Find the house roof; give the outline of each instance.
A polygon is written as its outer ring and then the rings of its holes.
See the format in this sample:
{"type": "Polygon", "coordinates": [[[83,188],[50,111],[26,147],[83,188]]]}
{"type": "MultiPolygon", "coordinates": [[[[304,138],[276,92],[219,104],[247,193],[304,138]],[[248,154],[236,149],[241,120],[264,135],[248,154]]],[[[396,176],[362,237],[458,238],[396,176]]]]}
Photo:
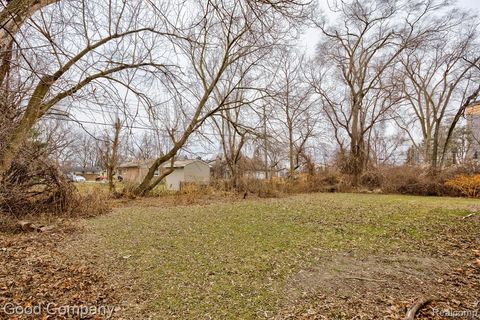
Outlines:
{"type": "Polygon", "coordinates": [[[131,168],[143,166],[149,166],[155,161],[152,159],[149,159],[145,160],[135,160],[124,163],[123,162],[120,166],[119,164],[119,168],[131,168]]]}
{"type": "Polygon", "coordinates": [[[86,172],[86,173],[90,172],[95,173],[102,172],[102,168],[98,167],[91,167],[89,166],[87,167],[76,166],[70,169],[72,170],[69,171],[76,172],[86,172]]]}
{"type": "MultiPolygon", "coordinates": [[[[188,160],[178,160],[174,161],[173,167],[176,168],[182,168],[192,163],[196,162],[200,162],[205,164],[208,165],[207,163],[202,160],[195,159],[192,159],[188,160]]],[[[162,165],[162,167],[167,168],[171,166],[171,162],[169,161],[168,161],[162,165]]]]}
{"type": "MultiPolygon", "coordinates": [[[[118,168],[133,168],[143,166],[148,166],[152,165],[155,160],[154,159],[151,159],[147,160],[135,160],[121,164],[118,168]]],[[[182,168],[192,163],[196,162],[200,162],[208,165],[207,163],[202,160],[194,159],[190,159],[192,160],[178,160],[174,161],[173,167],[176,168],[182,168]]],[[[171,166],[171,162],[167,160],[161,167],[165,168],[169,168],[171,166]]]]}
{"type": "Polygon", "coordinates": [[[469,115],[480,115],[480,101],[472,104],[468,107],[466,109],[466,114],[469,115]]]}

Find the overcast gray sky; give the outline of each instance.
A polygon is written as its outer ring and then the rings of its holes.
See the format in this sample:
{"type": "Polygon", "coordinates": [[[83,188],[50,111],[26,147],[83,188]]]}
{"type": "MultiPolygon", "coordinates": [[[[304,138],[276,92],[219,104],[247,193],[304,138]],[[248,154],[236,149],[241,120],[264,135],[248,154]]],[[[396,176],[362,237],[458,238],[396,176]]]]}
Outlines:
{"type": "MultiPolygon", "coordinates": [[[[314,29],[308,29],[302,37],[299,42],[300,47],[304,49],[309,55],[314,53],[315,46],[318,41],[319,35],[318,30],[314,29]]],[[[472,13],[476,12],[480,16],[480,0],[457,0],[458,5],[472,13]]],[[[320,0],[320,6],[325,8],[323,10],[328,10],[327,0],[320,0]]]]}

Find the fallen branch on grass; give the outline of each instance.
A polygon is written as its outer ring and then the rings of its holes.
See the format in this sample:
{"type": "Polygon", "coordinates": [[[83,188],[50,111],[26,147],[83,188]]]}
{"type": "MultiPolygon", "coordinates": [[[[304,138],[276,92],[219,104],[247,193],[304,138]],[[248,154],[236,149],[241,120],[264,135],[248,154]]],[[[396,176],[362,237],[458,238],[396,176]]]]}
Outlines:
{"type": "Polygon", "coordinates": [[[52,225],[50,226],[38,225],[31,222],[25,221],[21,221],[20,220],[19,225],[23,231],[32,232],[34,231],[39,232],[46,232],[53,231],[55,228],[56,227],[52,225]]]}
{"type": "Polygon", "coordinates": [[[404,320],[414,320],[415,318],[415,316],[419,310],[423,308],[424,306],[433,301],[433,299],[431,298],[421,298],[408,310],[404,320]]]}

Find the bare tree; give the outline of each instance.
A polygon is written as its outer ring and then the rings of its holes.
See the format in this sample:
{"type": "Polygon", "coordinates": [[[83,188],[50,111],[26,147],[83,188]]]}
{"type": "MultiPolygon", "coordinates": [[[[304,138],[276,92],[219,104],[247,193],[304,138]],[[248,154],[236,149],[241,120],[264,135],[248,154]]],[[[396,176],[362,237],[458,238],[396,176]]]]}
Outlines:
{"type": "Polygon", "coordinates": [[[304,63],[304,57],[293,51],[288,49],[284,49],[279,52],[279,57],[273,62],[277,67],[273,76],[273,82],[270,91],[275,112],[273,117],[279,125],[279,131],[277,134],[277,140],[286,141],[288,153],[289,173],[289,178],[294,178],[295,172],[301,165],[301,159],[307,160],[306,155],[307,142],[314,136],[316,127],[319,122],[319,116],[314,109],[314,102],[312,98],[312,90],[305,78],[302,68],[304,63]]]}
{"type": "MultiPolygon", "coordinates": [[[[11,35],[15,52],[19,52],[13,61],[9,59],[8,81],[4,81],[1,89],[4,94],[22,88],[25,93],[20,103],[14,120],[0,152],[0,174],[6,171],[30,131],[38,121],[56,106],[78,105],[83,101],[90,99],[96,102],[102,100],[116,100],[119,95],[117,88],[123,87],[134,95],[142,96],[141,82],[137,80],[146,78],[159,79],[168,73],[168,66],[161,60],[162,52],[155,46],[162,38],[175,36],[158,30],[164,30],[164,21],[157,15],[151,14],[151,6],[139,2],[121,1],[100,3],[84,0],[60,1],[60,10],[54,10],[50,7],[40,10],[29,19],[31,11],[38,7],[32,6],[26,16],[28,23],[11,35]]],[[[42,1],[18,1],[9,3],[6,8],[15,8],[12,4],[45,3],[42,1]]]]}
{"type": "Polygon", "coordinates": [[[4,80],[11,68],[11,62],[13,55],[14,44],[18,44],[16,36],[20,29],[31,17],[35,13],[45,7],[57,1],[55,0],[12,0],[8,1],[2,1],[0,4],[1,8],[0,15],[0,25],[2,26],[0,30],[0,51],[1,55],[0,68],[0,85],[3,84],[4,80]]]}
{"type": "MultiPolygon", "coordinates": [[[[455,11],[442,19],[443,27],[427,39],[405,51],[402,56],[405,83],[403,87],[405,96],[408,100],[407,111],[398,119],[403,128],[409,128],[407,121],[411,118],[415,119],[412,126],[420,129],[422,139],[423,157],[433,171],[442,166],[451,136],[466,106],[475,99],[478,94],[477,83],[479,74],[475,72],[474,64],[480,61],[477,51],[478,43],[476,35],[477,29],[477,23],[469,22],[472,18],[465,13],[455,11]],[[441,135],[447,125],[449,133],[446,138],[442,139],[441,135]],[[469,63],[464,59],[473,59],[474,63],[469,63]],[[474,98],[470,95],[474,92],[474,98]]],[[[412,141],[418,147],[420,143],[412,141]]]]}
{"type": "Polygon", "coordinates": [[[45,150],[48,156],[55,162],[56,166],[62,169],[66,169],[71,166],[76,156],[76,132],[70,127],[65,124],[65,123],[58,120],[47,120],[39,123],[32,132],[35,132],[39,141],[45,145],[45,150]]]}
{"type": "MultiPolygon", "coordinates": [[[[273,47],[286,36],[289,24],[279,23],[280,17],[276,11],[268,10],[271,4],[251,6],[250,1],[195,1],[190,8],[189,21],[180,21],[181,29],[188,32],[184,34],[185,42],[175,38],[171,45],[177,53],[191,64],[183,68],[184,74],[178,74],[167,89],[171,97],[170,113],[160,118],[158,111],[153,117],[155,121],[170,119],[168,126],[161,129],[168,132],[173,146],[162,156],[155,160],[141,184],[136,188],[135,193],[141,195],[153,189],[173,169],[167,170],[158,177],[154,177],[155,173],[161,165],[173,159],[192,134],[202,126],[206,120],[221,110],[233,108],[238,101],[234,99],[236,92],[244,90],[243,85],[245,78],[254,71],[261,61],[267,57],[273,47]],[[192,15],[201,18],[190,22],[192,15]]],[[[176,16],[184,16],[181,7],[176,16]]],[[[164,111],[167,106],[162,104],[164,111]]]]}
{"type": "Polygon", "coordinates": [[[242,174],[240,166],[240,162],[243,156],[242,152],[248,136],[248,130],[247,130],[241,126],[241,107],[237,107],[231,109],[221,110],[218,117],[213,117],[212,119],[220,138],[220,142],[223,154],[223,157],[226,163],[231,180],[232,186],[234,188],[238,188],[239,180],[242,174]]]}
{"type": "Polygon", "coordinates": [[[146,131],[141,134],[131,136],[131,146],[129,152],[135,159],[144,160],[148,160],[156,158],[162,153],[162,148],[159,142],[156,132],[150,131],[146,131]]]}
{"type": "Polygon", "coordinates": [[[75,159],[75,163],[84,171],[88,168],[93,168],[100,165],[101,159],[97,146],[98,142],[96,138],[91,134],[82,130],[81,132],[76,132],[76,141],[74,147],[74,151],[76,155],[75,159]]]}
{"type": "Polygon", "coordinates": [[[113,127],[113,132],[105,131],[103,137],[99,142],[97,147],[103,167],[106,169],[107,174],[107,178],[109,185],[109,191],[114,193],[115,189],[115,176],[119,163],[119,149],[121,142],[121,136],[122,124],[119,118],[116,118],[113,127]]]}
{"type": "Polygon", "coordinates": [[[427,37],[438,25],[431,23],[433,13],[441,9],[444,2],[434,0],[424,1],[380,1],[376,0],[358,1],[342,1],[331,8],[339,23],[329,26],[322,23],[318,25],[323,33],[323,39],[318,49],[318,61],[320,69],[312,79],[312,83],[322,103],[327,118],[334,129],[336,139],[342,153],[346,154],[348,171],[353,175],[353,184],[357,185],[360,177],[368,163],[368,144],[367,137],[374,126],[389,117],[390,110],[400,102],[402,97],[397,88],[399,79],[396,68],[400,55],[413,44],[427,37]]]}
{"type": "Polygon", "coordinates": [[[392,123],[381,123],[370,131],[368,139],[369,151],[369,158],[371,158],[375,166],[384,165],[393,165],[400,162],[402,154],[402,148],[408,140],[405,136],[404,130],[398,130],[394,132],[388,133],[388,128],[392,123]]]}

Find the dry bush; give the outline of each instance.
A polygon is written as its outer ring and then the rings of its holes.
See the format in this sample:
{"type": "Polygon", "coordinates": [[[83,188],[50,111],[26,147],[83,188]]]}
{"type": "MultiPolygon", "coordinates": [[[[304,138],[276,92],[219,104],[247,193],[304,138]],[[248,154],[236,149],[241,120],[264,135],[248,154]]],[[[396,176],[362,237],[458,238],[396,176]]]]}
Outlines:
{"type": "Polygon", "coordinates": [[[446,175],[442,173],[431,174],[424,168],[413,166],[393,166],[391,167],[383,167],[379,168],[377,174],[370,173],[370,177],[378,176],[378,180],[371,178],[367,181],[381,182],[379,186],[383,193],[393,193],[428,196],[459,196],[458,192],[445,184],[446,175]]]}
{"type": "Polygon", "coordinates": [[[210,182],[210,189],[215,190],[216,193],[221,192],[229,194],[233,192],[239,194],[244,194],[245,196],[249,194],[264,198],[273,197],[280,197],[285,189],[285,183],[284,179],[274,178],[268,180],[264,180],[244,177],[237,180],[236,183],[233,183],[232,179],[216,179],[210,182]]]}
{"type": "Polygon", "coordinates": [[[480,173],[475,175],[459,175],[451,179],[448,179],[445,183],[445,185],[459,191],[463,195],[469,197],[480,197],[480,173]]]}
{"type": "Polygon", "coordinates": [[[21,154],[14,162],[9,170],[3,177],[0,187],[0,210],[17,217],[32,213],[41,213],[45,212],[60,213],[66,211],[75,191],[74,187],[68,183],[54,165],[47,160],[41,157],[36,157],[37,153],[29,149],[25,148],[21,154]]]}
{"type": "MultiPolygon", "coordinates": [[[[353,189],[350,175],[341,173],[340,169],[329,168],[312,174],[299,174],[295,179],[273,178],[268,180],[248,179],[241,179],[235,191],[239,193],[245,193],[255,195],[259,197],[280,197],[286,194],[321,192],[351,192],[365,190],[384,193],[430,196],[459,196],[463,195],[472,196],[473,190],[466,191],[445,182],[462,172],[471,172],[479,168],[468,166],[458,166],[433,174],[424,167],[404,165],[406,166],[387,166],[376,168],[371,168],[361,176],[361,188],[353,189]]],[[[214,180],[211,185],[215,190],[233,190],[229,180],[214,180]]]]}
{"type": "Polygon", "coordinates": [[[93,216],[107,212],[109,208],[106,195],[97,192],[89,194],[80,194],[73,184],[67,181],[54,164],[47,159],[43,153],[43,146],[32,143],[27,147],[23,148],[11,167],[2,178],[0,186],[0,211],[15,218],[20,218],[28,215],[32,216],[46,214],[51,214],[64,217],[93,216]]]}
{"type": "MultiPolygon", "coordinates": [[[[241,179],[235,191],[241,193],[252,194],[262,198],[269,197],[280,197],[286,194],[321,192],[352,192],[366,190],[384,193],[417,195],[428,196],[458,196],[462,195],[458,188],[454,188],[444,182],[455,175],[455,171],[448,170],[434,174],[430,173],[427,169],[421,167],[409,166],[384,166],[386,167],[372,168],[365,172],[361,177],[361,188],[353,189],[350,175],[341,173],[340,169],[329,168],[313,174],[300,174],[293,179],[281,178],[273,178],[268,180],[248,179],[241,179]]],[[[215,189],[226,190],[231,190],[231,185],[229,181],[221,180],[217,180],[212,183],[215,189]]],[[[464,168],[458,168],[455,170],[467,170],[464,168]]]]}
{"type": "MultiPolygon", "coordinates": [[[[123,181],[123,187],[118,194],[118,198],[122,198],[133,199],[139,197],[135,192],[136,188],[140,185],[138,183],[127,181],[123,181]]],[[[173,195],[177,193],[176,191],[168,190],[164,183],[160,183],[151,190],[144,195],[146,197],[154,197],[169,196],[173,195]]]]}
{"type": "MultiPolygon", "coordinates": [[[[129,199],[135,199],[137,196],[134,191],[137,188],[138,184],[136,183],[131,182],[127,181],[123,181],[123,187],[120,193],[121,194],[120,198],[121,197],[129,199]]],[[[157,192],[158,190],[156,187],[153,191],[152,189],[152,193],[157,192]]]]}
{"type": "Polygon", "coordinates": [[[449,180],[461,175],[466,176],[471,176],[475,175],[480,174],[480,163],[476,162],[468,162],[458,165],[450,166],[446,168],[442,171],[442,174],[445,178],[445,180],[449,180]]]}
{"type": "Polygon", "coordinates": [[[207,187],[192,183],[183,183],[180,191],[176,193],[177,198],[178,200],[182,200],[182,202],[186,202],[186,204],[192,204],[198,199],[207,194],[207,187]]]}
{"type": "Polygon", "coordinates": [[[231,192],[232,190],[232,184],[230,179],[214,179],[210,181],[210,187],[214,189],[215,190],[225,192],[231,192]]]}
{"type": "Polygon", "coordinates": [[[63,215],[69,217],[79,217],[84,218],[93,217],[111,212],[110,197],[108,192],[90,191],[92,192],[84,193],[75,192],[72,197],[68,203],[67,210],[63,212],[63,215]]]}
{"type": "Polygon", "coordinates": [[[318,189],[318,191],[323,192],[350,192],[353,190],[351,186],[352,185],[351,181],[351,177],[333,169],[330,169],[320,173],[317,173],[312,181],[318,189]]]}
{"type": "Polygon", "coordinates": [[[352,174],[354,165],[353,164],[353,160],[350,155],[346,152],[342,152],[340,151],[336,153],[334,161],[336,168],[337,168],[344,174],[352,174]]]}
{"type": "Polygon", "coordinates": [[[381,188],[382,186],[385,182],[385,177],[380,170],[372,169],[367,171],[362,175],[360,179],[360,183],[362,186],[372,190],[381,188]]]}
{"type": "MultiPolygon", "coordinates": [[[[300,174],[293,179],[276,177],[266,180],[245,178],[241,179],[236,187],[235,191],[241,193],[252,194],[262,198],[273,198],[280,197],[286,194],[308,193],[319,192],[346,192],[352,190],[349,186],[349,181],[347,177],[334,170],[325,170],[325,171],[313,174],[300,174]]],[[[212,185],[216,188],[226,188],[231,191],[231,184],[223,181],[215,181],[212,185]]]]}
{"type": "Polygon", "coordinates": [[[240,180],[238,187],[237,185],[237,190],[242,193],[249,194],[253,194],[261,198],[276,198],[282,196],[286,189],[284,180],[275,178],[270,180],[250,179],[245,178],[240,180]]]}

